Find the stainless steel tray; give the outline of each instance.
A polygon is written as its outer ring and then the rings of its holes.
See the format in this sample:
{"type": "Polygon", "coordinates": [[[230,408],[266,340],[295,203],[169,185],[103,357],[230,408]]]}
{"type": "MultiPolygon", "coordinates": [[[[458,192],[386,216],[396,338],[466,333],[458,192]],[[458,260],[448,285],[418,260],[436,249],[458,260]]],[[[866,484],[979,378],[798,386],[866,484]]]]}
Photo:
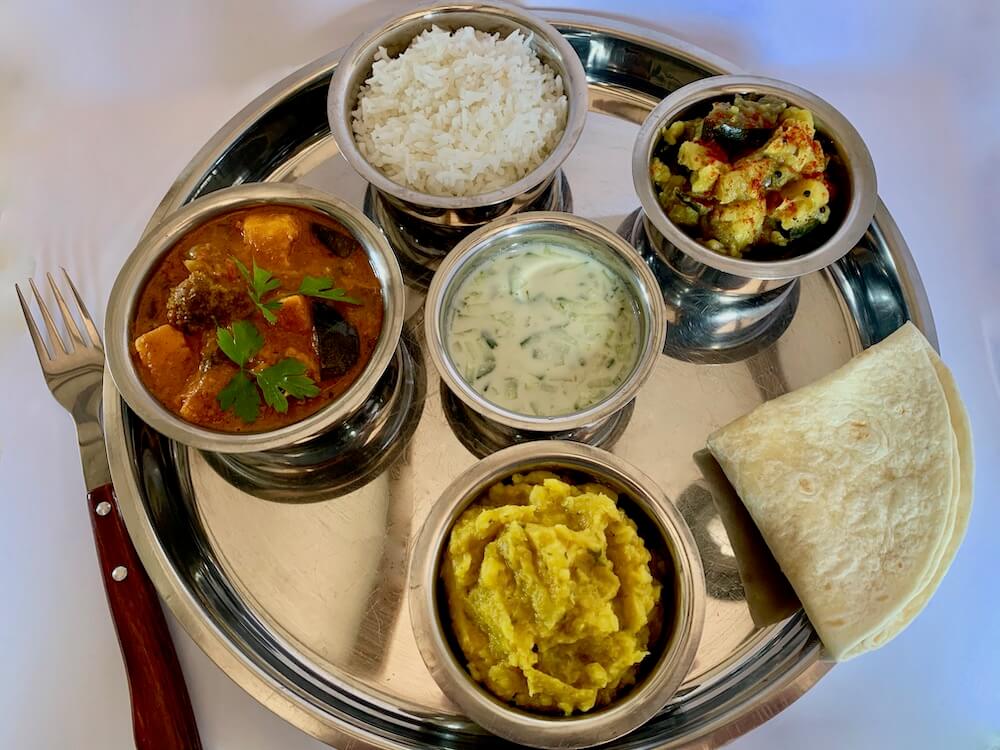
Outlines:
{"type": "MultiPolygon", "coordinates": [[[[408,290],[409,382],[412,438],[382,472],[348,494],[333,492],[318,498],[290,480],[264,498],[244,493],[224,478],[218,461],[165,439],[131,414],[106,377],[105,424],[115,486],[130,534],[159,592],[188,633],[228,675],[269,708],[305,731],[339,748],[470,747],[497,742],[466,720],[441,694],[421,663],[410,628],[405,586],[409,545],[440,489],[476,458],[457,437],[462,432],[421,349],[421,287],[415,281],[408,290]]],[[[804,278],[774,335],[758,337],[728,356],[707,345],[685,357],[683,343],[661,358],[614,450],[650,474],[677,504],[695,533],[706,572],[709,600],[702,644],[680,694],[655,720],[615,744],[621,748],[716,747],[770,718],[811,687],[830,667],[819,660],[818,639],[801,612],[774,626],[757,630],[752,622],[727,536],[693,456],[711,430],[767,399],[815,380],[911,318],[935,342],[927,300],[903,239],[881,203],[873,225],[857,249],[833,268],[804,278]]],[[[689,80],[734,69],[727,62],[659,33],[578,14],[545,13],[576,48],[590,77],[590,118],[582,139],[565,166],[576,211],[616,229],[638,204],[631,187],[630,151],[638,123],[660,98],[689,80]]],[[[197,195],[245,181],[294,181],[307,183],[362,204],[365,187],[339,156],[326,124],[325,96],[337,52],[284,79],[236,116],[193,159],[159,206],[149,225],[197,195]]]]}

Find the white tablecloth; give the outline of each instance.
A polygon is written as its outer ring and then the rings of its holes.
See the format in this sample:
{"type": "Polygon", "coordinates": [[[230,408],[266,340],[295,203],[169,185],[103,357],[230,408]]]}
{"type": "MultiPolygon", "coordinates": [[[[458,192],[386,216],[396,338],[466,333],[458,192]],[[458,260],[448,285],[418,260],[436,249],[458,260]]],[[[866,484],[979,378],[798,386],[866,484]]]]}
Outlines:
{"type": "MultiPolygon", "coordinates": [[[[0,747],[21,750],[109,750],[131,746],[127,688],[95,563],[72,427],[43,386],[13,296],[12,282],[65,265],[99,318],[116,272],[169,183],[203,142],[247,101],[290,70],[346,43],[375,20],[407,5],[400,2],[359,3],[340,0],[151,3],[9,1],[0,5],[0,381],[6,394],[0,401],[0,556],[0,641],[4,646],[0,701],[0,747]]],[[[1000,747],[1000,514],[997,489],[1000,478],[1000,258],[988,223],[1000,215],[1000,62],[1000,5],[993,0],[818,3],[668,2],[664,0],[573,0],[555,5],[609,13],[672,33],[731,59],[748,70],[793,80],[829,99],[854,122],[871,148],[878,171],[880,192],[908,240],[933,306],[944,359],[952,366],[973,419],[978,467],[976,502],[967,539],[938,594],[911,628],[879,652],[835,668],[818,686],[777,718],[732,745],[741,750],[808,747],[812,750],[906,748],[916,750],[1000,747]]],[[[302,750],[321,747],[244,694],[172,623],[206,749],[302,750]]]]}

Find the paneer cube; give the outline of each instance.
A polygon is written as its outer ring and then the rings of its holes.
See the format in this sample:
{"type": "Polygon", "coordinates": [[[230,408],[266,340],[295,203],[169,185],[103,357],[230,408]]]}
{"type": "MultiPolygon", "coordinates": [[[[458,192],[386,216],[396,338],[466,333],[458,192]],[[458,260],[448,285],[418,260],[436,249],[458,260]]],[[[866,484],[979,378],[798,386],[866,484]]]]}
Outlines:
{"type": "Polygon", "coordinates": [[[280,330],[302,332],[311,332],[313,325],[311,306],[308,300],[303,295],[297,294],[283,298],[281,306],[277,312],[277,321],[276,325],[280,330]]]}
{"type": "Polygon", "coordinates": [[[184,390],[188,381],[197,368],[198,358],[188,345],[184,334],[169,324],[164,324],[138,337],[134,343],[139,360],[146,372],[145,381],[158,397],[168,405],[173,405],[178,397],[184,390]]]}
{"type": "Polygon", "coordinates": [[[209,425],[220,420],[224,414],[218,400],[218,396],[238,371],[234,364],[222,363],[207,368],[198,372],[188,388],[181,397],[180,417],[197,424],[209,425]]]}
{"type": "Polygon", "coordinates": [[[665,185],[672,175],[668,165],[663,162],[657,157],[653,157],[651,161],[650,173],[652,180],[656,185],[661,186],[665,185]]]}
{"type": "Polygon", "coordinates": [[[696,195],[701,195],[710,194],[719,179],[724,173],[725,165],[720,163],[708,165],[692,173],[691,178],[691,192],[696,195]]]}
{"type": "Polygon", "coordinates": [[[281,211],[256,211],[245,218],[243,224],[243,239],[252,248],[255,260],[260,267],[272,270],[279,268],[287,268],[290,264],[290,255],[292,244],[299,235],[301,229],[299,221],[295,216],[281,211]]]}
{"type": "Polygon", "coordinates": [[[313,317],[310,300],[301,295],[293,295],[283,299],[281,307],[276,311],[277,321],[273,326],[267,326],[261,330],[266,342],[256,357],[262,365],[271,365],[287,357],[294,357],[306,364],[309,375],[315,379],[319,379],[320,367],[314,341],[313,317]]]}

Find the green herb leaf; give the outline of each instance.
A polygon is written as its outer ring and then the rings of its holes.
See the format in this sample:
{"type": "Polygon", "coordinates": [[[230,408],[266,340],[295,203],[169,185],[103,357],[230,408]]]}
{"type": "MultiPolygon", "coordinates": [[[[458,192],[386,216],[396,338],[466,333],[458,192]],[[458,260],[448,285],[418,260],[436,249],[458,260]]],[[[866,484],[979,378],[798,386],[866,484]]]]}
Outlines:
{"type": "Polygon", "coordinates": [[[253,265],[253,287],[255,292],[258,297],[262,297],[268,292],[272,291],[280,286],[280,281],[274,277],[270,272],[265,269],[259,267],[254,260],[253,265]]]}
{"type": "Polygon", "coordinates": [[[229,359],[242,368],[260,349],[264,343],[263,336],[252,322],[240,320],[233,323],[230,330],[221,327],[217,328],[217,341],[219,346],[229,359]]]}
{"type": "Polygon", "coordinates": [[[320,391],[315,382],[306,373],[306,365],[301,361],[295,358],[289,357],[256,373],[256,379],[266,402],[280,413],[285,413],[288,408],[287,397],[306,398],[318,395],[320,391]]]}
{"type": "Polygon", "coordinates": [[[274,312],[281,307],[281,301],[276,299],[264,302],[263,297],[280,286],[280,280],[274,278],[271,272],[258,266],[254,260],[252,264],[252,272],[235,256],[230,257],[246,283],[249,296],[255,305],[260,311],[267,322],[273,325],[278,320],[274,312]]]}
{"type": "Polygon", "coordinates": [[[232,409],[245,423],[252,423],[258,418],[260,405],[260,396],[254,384],[241,368],[217,396],[218,400],[223,411],[232,409]]]}
{"type": "Polygon", "coordinates": [[[254,302],[267,322],[273,325],[277,322],[277,315],[273,312],[281,308],[282,304],[281,300],[272,300],[264,303],[254,302]]]}
{"type": "Polygon", "coordinates": [[[326,277],[321,277],[305,276],[298,290],[298,294],[357,305],[362,305],[361,301],[346,294],[346,290],[339,288],[333,288],[333,284],[332,280],[326,277]]]}

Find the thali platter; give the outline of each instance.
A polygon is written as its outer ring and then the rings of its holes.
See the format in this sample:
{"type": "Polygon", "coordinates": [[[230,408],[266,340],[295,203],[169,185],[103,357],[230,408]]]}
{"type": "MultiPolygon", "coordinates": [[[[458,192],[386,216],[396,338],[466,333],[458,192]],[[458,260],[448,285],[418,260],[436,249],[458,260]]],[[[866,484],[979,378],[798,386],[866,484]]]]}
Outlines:
{"type": "MultiPolygon", "coordinates": [[[[228,675],[266,706],[316,738],[340,748],[472,747],[497,741],[464,717],[441,693],[420,658],[409,618],[406,584],[409,548],[431,506],[449,481],[483,454],[483,441],[437,378],[423,348],[422,302],[427,278],[404,265],[407,282],[407,322],[386,395],[392,442],[360,430],[351,462],[332,462],[321,478],[290,470],[265,487],[248,467],[171,442],[133,415],[106,377],[104,422],[116,491],[130,534],[157,589],[186,631],[228,675]]],[[[761,724],[809,689],[831,666],[820,660],[819,640],[801,611],[769,627],[755,627],[725,528],[695,456],[709,433],[762,402],[818,379],[911,319],[935,343],[933,322],[921,283],[905,243],[881,202],[870,229],[855,249],[833,267],[800,279],[764,328],[745,328],[737,312],[692,326],[675,311],[671,337],[612,451],[650,475],[678,507],[694,534],[705,571],[708,600],[701,646],[678,695],[654,720],[613,744],[621,748],[717,747],[761,724]]],[[[630,156],[638,125],[659,100],[680,86],[709,75],[734,71],[732,64],[668,36],[580,14],[543,13],[573,45],[587,72],[591,110],[583,136],[564,168],[575,212],[615,230],[626,226],[638,203],[632,188],[630,156]]],[[[296,182],[363,204],[366,186],[341,157],[326,122],[326,92],[340,53],[332,53],[281,81],[232,119],[193,159],[159,206],[149,226],[194,198],[246,182],[296,182]]]]}

